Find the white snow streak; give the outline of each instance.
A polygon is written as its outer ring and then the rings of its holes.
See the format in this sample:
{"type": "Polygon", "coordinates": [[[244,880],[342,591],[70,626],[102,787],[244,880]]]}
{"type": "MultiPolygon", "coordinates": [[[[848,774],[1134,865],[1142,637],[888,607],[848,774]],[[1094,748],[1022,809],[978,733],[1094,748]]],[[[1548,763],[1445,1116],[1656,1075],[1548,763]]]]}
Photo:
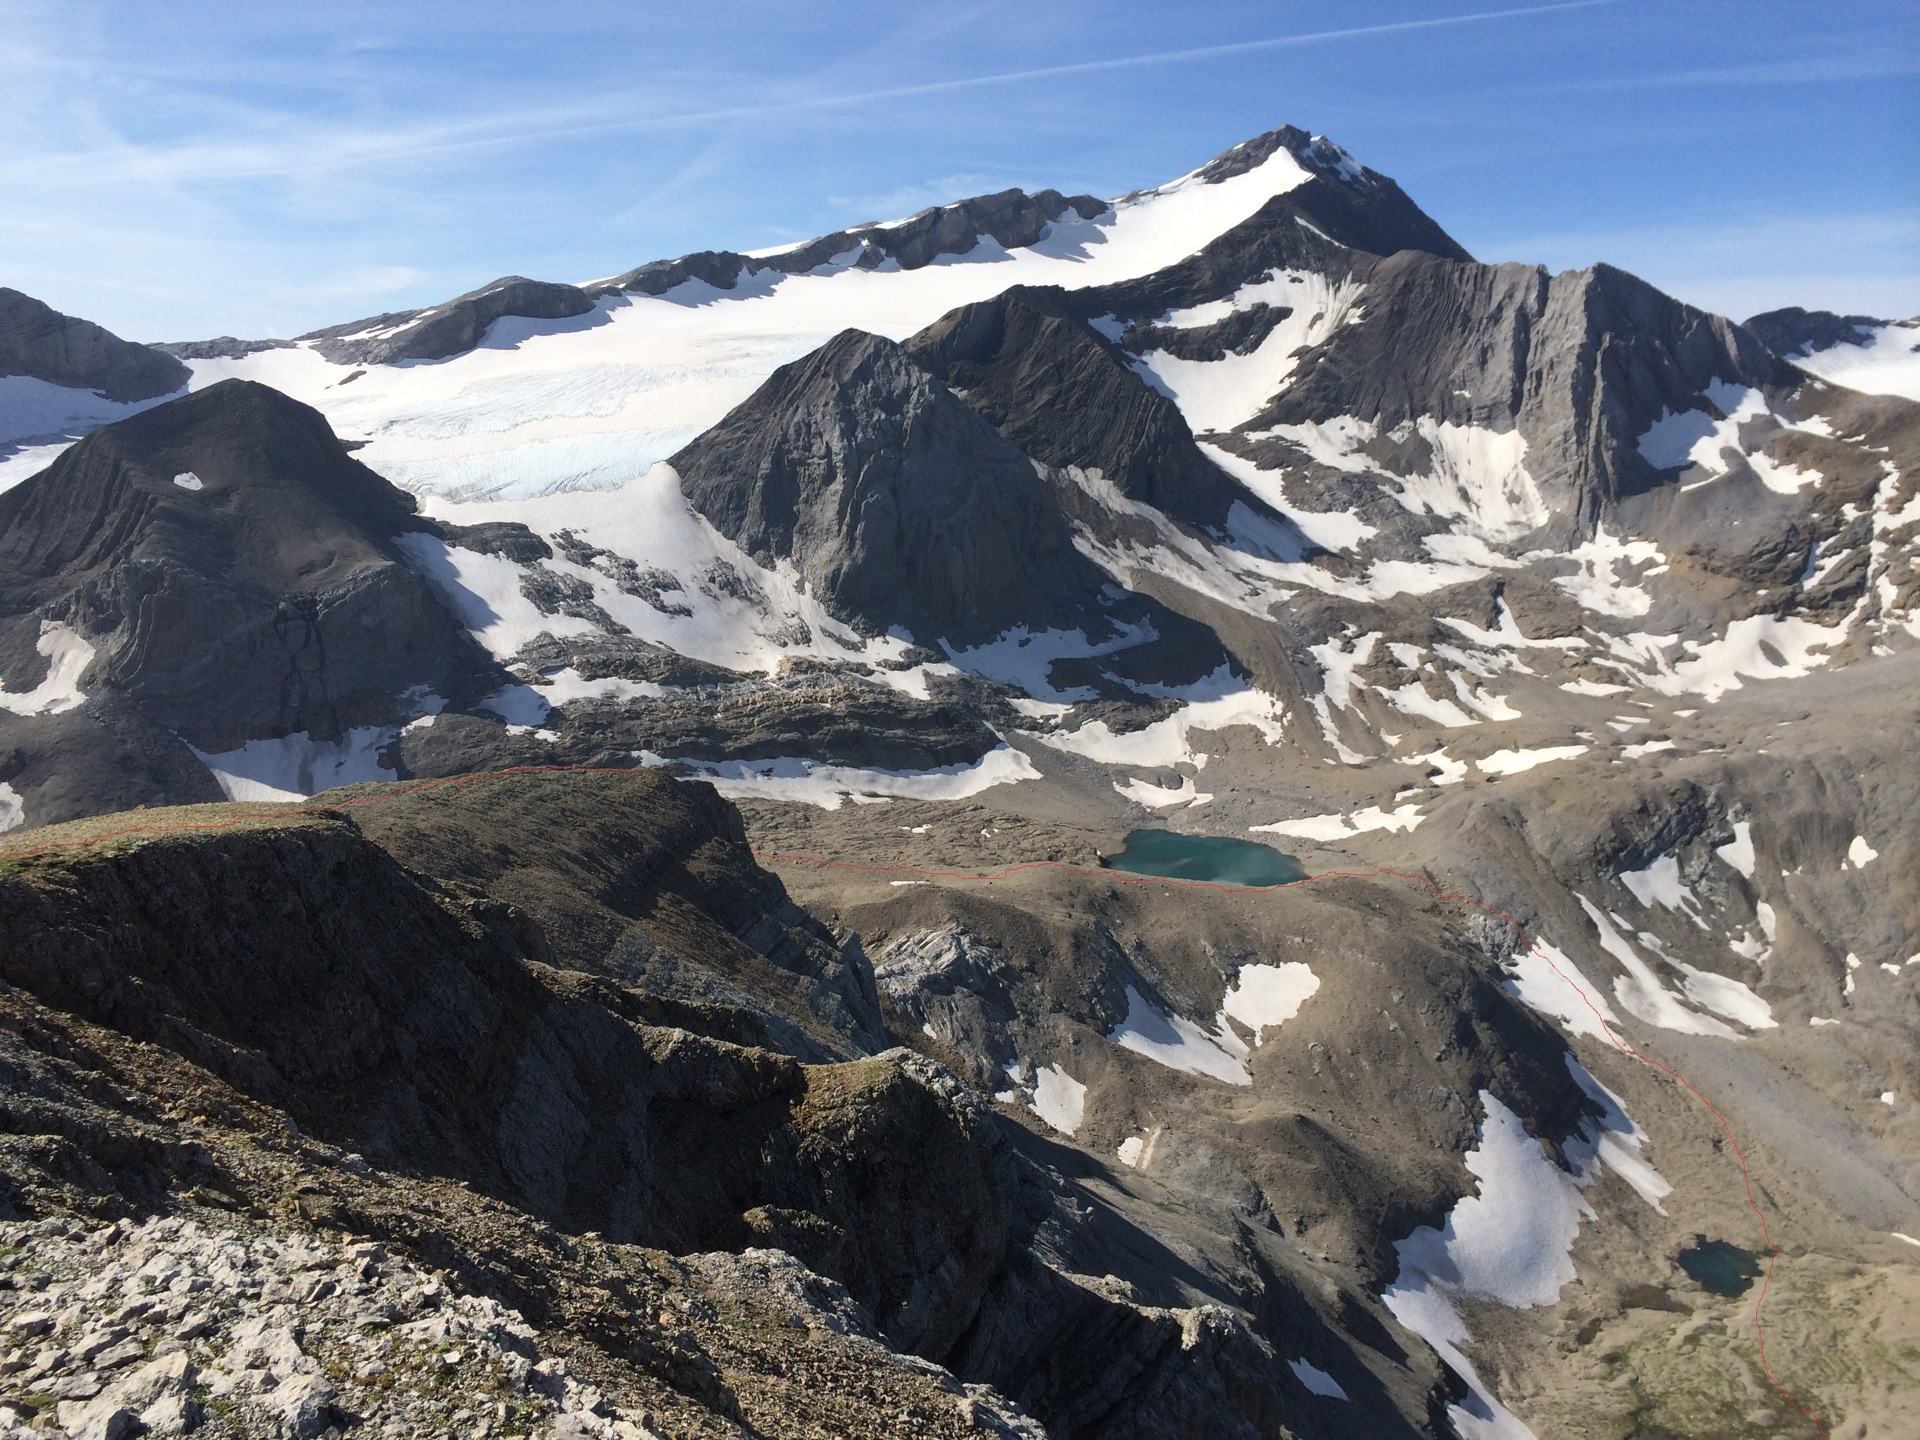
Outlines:
{"type": "Polygon", "coordinates": [[[1332,842],[1370,831],[1411,832],[1426,818],[1418,813],[1418,804],[1408,803],[1387,812],[1377,805],[1348,814],[1334,813],[1248,827],[1253,832],[1278,834],[1324,842],[1332,842]]]}
{"type": "Polygon", "coordinates": [[[1196,806],[1208,803],[1213,799],[1212,794],[1199,792],[1193,776],[1182,776],[1180,785],[1176,787],[1160,786],[1136,777],[1131,777],[1124,782],[1115,782],[1114,789],[1123,796],[1145,807],[1157,809],[1181,805],[1196,806]]]}
{"type": "Polygon", "coordinates": [[[1520,773],[1544,764],[1573,758],[1585,753],[1589,747],[1585,745],[1567,745],[1529,749],[1506,749],[1498,750],[1474,762],[1477,768],[1485,773],[1502,776],[1520,773]]]}
{"type": "Polygon", "coordinates": [[[1305,1388],[1315,1394],[1344,1401],[1350,1398],[1335,1378],[1303,1358],[1288,1361],[1289,1367],[1305,1388]]]}
{"type": "Polygon", "coordinates": [[[1575,896],[1596,928],[1601,946],[1623,966],[1628,973],[1614,978],[1614,993],[1624,1008],[1643,1022],[1679,1032],[1729,1039],[1739,1039],[1739,1034],[1720,1021],[1690,1009],[1662,985],[1655,972],[1611,924],[1606,914],[1583,896],[1575,896]]]}
{"type": "Polygon", "coordinates": [[[1533,1009],[1559,1020],[1573,1036],[1588,1035],[1608,1039],[1607,1026],[1618,1025],[1618,1018],[1604,994],[1593,985],[1571,959],[1549,943],[1535,939],[1529,949],[1518,952],[1507,962],[1505,989],[1533,1009]]]}

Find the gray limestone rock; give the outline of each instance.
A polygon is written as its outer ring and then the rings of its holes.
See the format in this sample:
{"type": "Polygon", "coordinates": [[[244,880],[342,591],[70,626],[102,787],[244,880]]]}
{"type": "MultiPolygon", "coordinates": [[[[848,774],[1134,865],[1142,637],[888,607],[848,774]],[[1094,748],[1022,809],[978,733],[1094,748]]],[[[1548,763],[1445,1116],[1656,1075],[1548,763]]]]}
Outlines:
{"type": "Polygon", "coordinates": [[[122,402],[144,401],[185,387],[190,372],[180,361],[146,346],[123,340],[96,324],[59,313],[42,302],[14,290],[0,287],[0,375],[26,375],[60,386],[98,391],[109,399],[122,402]]]}
{"type": "Polygon", "coordinates": [[[594,293],[636,293],[659,295],[693,279],[727,292],[759,273],[802,274],[828,262],[850,263],[870,269],[888,262],[907,270],[920,268],[943,256],[969,254],[985,238],[1007,249],[1026,248],[1041,239],[1050,224],[1070,212],[1089,220],[1108,209],[1106,202],[1084,195],[1065,197],[1050,189],[1028,194],[1016,188],[931,208],[895,224],[873,224],[845,229],[770,255],[748,256],[732,252],[702,251],[671,260],[651,262],[593,287],[594,293]]]}
{"type": "Polygon", "coordinates": [[[1178,407],[1130,368],[1127,355],[1085,323],[1086,302],[1065,290],[1018,287],[993,300],[960,308],[911,338],[905,347],[915,361],[959,394],[1029,458],[1053,467],[1075,466],[1100,472],[1128,498],[1151,505],[1177,519],[1216,529],[1224,526],[1234,503],[1260,504],[1200,452],[1178,407]]]}
{"type": "Polygon", "coordinates": [[[804,360],[780,369],[756,394],[672,460],[693,506],[764,565],[788,560],[844,621],[869,634],[900,625],[923,641],[975,644],[1016,625],[1076,624],[1106,580],[1073,549],[1071,534],[1030,460],[891,341],[849,330],[804,360]]]}
{"type": "Polygon", "coordinates": [[[283,339],[247,340],[230,336],[223,336],[208,340],[181,342],[157,342],[148,347],[180,360],[239,359],[264,350],[294,348],[295,341],[283,339]]]}
{"type": "Polygon", "coordinates": [[[1865,315],[1841,315],[1830,311],[1805,309],[1795,306],[1768,311],[1750,317],[1742,324],[1778,355],[1789,358],[1825,350],[1841,344],[1861,344],[1874,329],[1890,322],[1865,315]]]}

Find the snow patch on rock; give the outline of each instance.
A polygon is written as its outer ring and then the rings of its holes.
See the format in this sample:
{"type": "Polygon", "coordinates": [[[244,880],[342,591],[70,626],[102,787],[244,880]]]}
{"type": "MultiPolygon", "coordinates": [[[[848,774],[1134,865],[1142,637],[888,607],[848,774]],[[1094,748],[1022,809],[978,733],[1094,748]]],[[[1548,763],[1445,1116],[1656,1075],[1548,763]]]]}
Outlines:
{"type": "Polygon", "coordinates": [[[251,740],[237,750],[211,754],[188,746],[211,773],[229,801],[271,802],[298,800],[341,785],[396,779],[396,772],[382,763],[380,753],[396,737],[399,727],[354,727],[336,741],[315,740],[305,731],[274,738],[251,740]]]}
{"type": "Polygon", "coordinates": [[[1475,761],[1475,766],[1484,773],[1501,776],[1524,772],[1543,764],[1574,758],[1585,753],[1589,747],[1583,744],[1521,749],[1500,749],[1475,761]]]}
{"type": "Polygon", "coordinates": [[[1128,1015],[1105,1037],[1112,1043],[1177,1071],[1205,1076],[1236,1086],[1250,1085],[1253,1079],[1245,1064],[1248,1048],[1224,1021],[1213,1034],[1181,1016],[1166,1016],[1129,984],[1126,988],[1128,1015]]]}
{"type": "MultiPolygon", "coordinates": [[[[1573,562],[1579,569],[1572,575],[1555,577],[1553,584],[1582,606],[1595,612],[1620,618],[1636,618],[1646,615],[1652,607],[1651,594],[1622,575],[1622,567],[1641,567],[1665,564],[1665,558],[1654,543],[1614,536],[1601,524],[1593,537],[1560,557],[1573,562]]],[[[1548,552],[1539,552],[1542,559],[1548,552]]]]}
{"type": "Polygon", "coordinates": [[[1346,814],[1335,813],[1251,826],[1250,831],[1258,833],[1272,833],[1325,842],[1332,842],[1370,831],[1411,832],[1427,818],[1419,814],[1418,804],[1407,803],[1388,811],[1377,805],[1346,814]]]}
{"type": "Polygon", "coordinates": [[[22,716],[63,713],[82,705],[88,697],[79,689],[79,681],[96,655],[95,647],[64,621],[42,620],[36,651],[50,662],[47,674],[31,692],[9,692],[0,684],[0,709],[22,716]]]}
{"type": "Polygon", "coordinates": [[[1230,352],[1215,360],[1188,360],[1159,350],[1144,352],[1133,361],[1133,367],[1147,382],[1174,400],[1196,434],[1230,431],[1257,415],[1287,384],[1304,349],[1321,343],[1334,331],[1358,318],[1363,287],[1348,280],[1335,281],[1315,272],[1285,272],[1241,287],[1231,298],[1163,315],[1159,323],[1170,328],[1189,328],[1217,323],[1235,312],[1263,303],[1291,310],[1253,350],[1244,354],[1230,352]]]}
{"type": "Polygon", "coordinates": [[[1739,1034],[1724,1023],[1688,1007],[1661,983],[1656,973],[1611,923],[1609,917],[1585,896],[1575,896],[1594,925],[1602,948],[1622,965],[1627,974],[1615,977],[1613,992],[1624,1008],[1643,1022],[1679,1032],[1728,1039],[1740,1038],[1739,1034]]]}
{"type": "MultiPolygon", "coordinates": [[[[1462,522],[1466,533],[1494,544],[1512,540],[1545,524],[1550,513],[1532,476],[1525,467],[1526,442],[1517,430],[1497,431],[1485,427],[1444,422],[1422,415],[1411,428],[1431,448],[1432,469],[1424,475],[1400,476],[1399,502],[1414,514],[1428,513],[1462,522]]],[[[1398,430],[1389,438],[1401,438],[1398,430]]]]}
{"type": "Polygon", "coordinates": [[[1303,1358],[1288,1361],[1289,1367],[1305,1388],[1314,1394],[1343,1401],[1350,1398],[1334,1377],[1303,1358]]]}
{"type": "Polygon", "coordinates": [[[1191,807],[1208,803],[1214,798],[1212,794],[1199,792],[1193,776],[1182,776],[1180,785],[1173,787],[1156,785],[1146,780],[1135,777],[1114,784],[1113,788],[1124,797],[1145,807],[1157,809],[1183,805],[1191,807]]]}
{"type": "Polygon", "coordinates": [[[1699,909],[1699,902],[1681,875],[1676,855],[1669,855],[1658,858],[1643,870],[1621,873],[1618,877],[1643,907],[1651,909],[1655,904],[1684,915],[1704,930],[1709,928],[1699,909]]]}
{"type": "Polygon", "coordinates": [[[999,785],[1043,777],[1024,752],[1003,744],[971,764],[957,764],[920,771],[896,771],[837,765],[804,758],[717,761],[672,759],[643,750],[636,758],[647,768],[673,767],[687,778],[707,781],[726,797],[776,800],[809,804],[832,812],[847,803],[864,804],[884,803],[895,798],[934,801],[965,799],[999,785]]]}
{"type": "Polygon", "coordinates": [[[1476,1180],[1476,1193],[1459,1200],[1440,1229],[1422,1226],[1396,1245],[1400,1271],[1381,1299],[1401,1323],[1426,1339],[1469,1385],[1469,1398],[1448,1411],[1455,1427],[1466,1440],[1532,1440],[1532,1432],[1500,1403],[1459,1348],[1472,1338],[1458,1307],[1459,1300],[1489,1300],[1520,1309],[1555,1304],[1564,1286],[1577,1277],[1570,1253],[1582,1222],[1595,1216],[1584,1194],[1603,1166],[1612,1169],[1656,1209],[1672,1188],[1638,1153],[1646,1137],[1614,1095],[1568,1055],[1569,1072],[1604,1113],[1598,1121],[1589,1120],[1562,1145],[1574,1172],[1556,1166],[1517,1115],[1487,1090],[1479,1092],[1484,1115],[1478,1144],[1462,1158],[1476,1180]]]}
{"type": "Polygon", "coordinates": [[[1086,1087],[1056,1063],[1036,1071],[1030,1109],[1057,1132],[1072,1136],[1084,1121],[1086,1087]]]}
{"type": "Polygon", "coordinates": [[[1206,755],[1196,749],[1192,736],[1199,732],[1216,732],[1243,726],[1255,728],[1267,744],[1277,744],[1283,735],[1284,714],[1275,697],[1243,685],[1224,664],[1214,675],[1191,686],[1174,688],[1142,687],[1150,693],[1191,699],[1174,713],[1139,730],[1116,734],[1104,720],[1094,720],[1073,731],[1055,731],[1033,736],[1042,744],[1104,764],[1136,768],[1170,770],[1182,765],[1204,766],[1206,755]]]}
{"type": "Polygon", "coordinates": [[[1609,1038],[1608,1026],[1620,1023],[1605,996],[1567,955],[1544,940],[1534,940],[1530,946],[1514,954],[1507,962],[1504,989],[1530,1007],[1561,1022],[1571,1036],[1589,1035],[1603,1039],[1609,1038]]]}
{"type": "Polygon", "coordinates": [[[1318,991],[1321,983],[1308,964],[1301,962],[1285,962],[1279,965],[1260,963],[1243,965],[1223,1000],[1222,1015],[1229,1016],[1245,1025],[1253,1032],[1255,1046],[1264,1042],[1266,1028],[1279,1026],[1296,1015],[1302,1005],[1318,991]]]}

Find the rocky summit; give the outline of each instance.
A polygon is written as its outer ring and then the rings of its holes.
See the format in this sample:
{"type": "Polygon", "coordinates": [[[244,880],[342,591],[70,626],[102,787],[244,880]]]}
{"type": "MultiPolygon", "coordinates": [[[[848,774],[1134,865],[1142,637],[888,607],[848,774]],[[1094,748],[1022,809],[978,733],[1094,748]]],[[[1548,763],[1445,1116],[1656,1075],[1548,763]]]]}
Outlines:
{"type": "Polygon", "coordinates": [[[1158,187],[1110,199],[1010,189],[767,252],[699,251],[579,285],[508,276],[436,306],[337,324],[296,339],[135,345],[8,289],[0,298],[0,1435],[70,1436],[1185,1440],[1901,1436],[1920,1397],[1920,770],[1920,382],[1912,322],[1784,308],[1736,324],[1604,264],[1576,273],[1477,261],[1399,187],[1325,137],[1283,126],[1158,187]]]}

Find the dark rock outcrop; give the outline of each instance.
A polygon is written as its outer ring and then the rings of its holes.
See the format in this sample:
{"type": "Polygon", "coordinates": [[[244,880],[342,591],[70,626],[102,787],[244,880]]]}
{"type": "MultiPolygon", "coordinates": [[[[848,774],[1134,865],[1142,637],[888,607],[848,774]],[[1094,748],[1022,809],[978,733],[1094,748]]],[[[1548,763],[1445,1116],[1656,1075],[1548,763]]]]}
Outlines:
{"type": "MultiPolygon", "coordinates": [[[[779,370],[754,395],[672,459],[693,506],[764,565],[791,560],[816,594],[848,624],[870,635],[902,626],[917,640],[968,648],[1018,627],[1076,629],[1103,640],[1121,624],[1144,624],[1143,640],[1066,683],[1126,694],[1123,680],[1183,685],[1211,673],[1228,659],[1213,632],[1146,596],[1123,592],[1074,545],[1077,525],[1111,529],[1116,518],[1058,467],[1113,468],[1115,480],[1162,501],[1191,523],[1219,525],[1237,500],[1262,514],[1291,556],[1292,531],[1201,456],[1176,408],[1134,376],[1055,292],[1022,292],[1008,302],[968,307],[916,337],[911,351],[881,337],[848,330],[804,359],[779,370]]],[[[1121,516],[1120,522],[1153,544],[1145,523],[1121,516]]]]}
{"type": "Polygon", "coordinates": [[[1071,210],[1082,219],[1092,219],[1107,210],[1107,202],[1085,195],[1065,197],[1050,189],[1029,195],[1018,188],[926,209],[899,223],[852,227],[770,255],[751,256],[729,251],[705,251],[643,265],[592,288],[597,293],[639,293],[657,296],[693,278],[722,290],[733,290],[740,280],[765,271],[797,275],[852,255],[850,263],[869,270],[891,260],[901,269],[918,269],[943,256],[968,254],[985,238],[1009,250],[1037,243],[1049,225],[1071,210]]]}
{"type": "Polygon", "coordinates": [[[1696,408],[1715,381],[1763,387],[1794,384],[1799,376],[1741,327],[1670,298],[1628,273],[1606,265],[1550,277],[1543,267],[1474,265],[1403,253],[1355,272],[1366,288],[1365,318],[1340,329],[1300,361],[1300,377],[1245,429],[1351,414],[1374,421],[1383,432],[1423,416],[1500,430],[1518,429],[1527,442],[1526,464],[1552,514],[1589,522],[1601,507],[1661,484],[1661,474],[1638,453],[1637,441],[1662,415],[1696,408]]]}
{"type": "Polygon", "coordinates": [[[0,287],[0,375],[26,375],[59,386],[97,391],[109,399],[125,403],[151,399],[183,388],[189,380],[188,368],[173,357],[118,337],[95,323],[65,315],[16,290],[0,287]]]}
{"type": "Polygon", "coordinates": [[[919,770],[974,763],[1001,742],[976,709],[958,699],[922,701],[870,683],[823,680],[810,684],[740,686],[714,696],[672,696],[629,704],[577,703],[569,709],[569,738],[578,744],[616,746],[625,735],[657,754],[711,760],[768,760],[802,755],[825,763],[892,770],[919,770]]]}
{"type": "Polygon", "coordinates": [[[594,308],[594,297],[574,286],[507,276],[427,310],[389,314],[327,328],[299,338],[313,342],[313,348],[337,364],[389,364],[407,360],[438,360],[466,352],[479,344],[494,321],[509,316],[559,320],[586,314],[594,308]]]}
{"type": "Polygon", "coordinates": [[[294,341],[282,339],[246,340],[230,336],[221,336],[209,340],[180,342],[158,342],[147,347],[180,360],[237,359],[265,350],[291,348],[295,345],[294,341]]]}
{"type": "Polygon", "coordinates": [[[1029,459],[892,341],[849,330],[801,361],[780,368],[754,395],[671,460],[694,507],[762,564],[791,561],[808,583],[846,622],[872,634],[900,624],[921,640],[973,644],[1018,625],[1078,625],[1107,579],[1073,549],[1071,532],[1029,459]]]}
{"type": "MultiPolygon", "coordinates": [[[[405,806],[374,806],[358,817],[362,832],[398,859],[516,906],[539,922],[545,957],[564,968],[600,975],[717,1015],[741,1012],[759,1020],[729,1019],[718,1037],[770,1044],[806,1060],[824,1060],[874,1052],[886,1046],[871,970],[858,946],[846,948],[790,901],[778,879],[754,864],[737,811],[705,785],[684,784],[658,771],[479,778],[426,792],[405,806]]],[[[682,1016],[673,1022],[706,1030],[706,1022],[682,1016]]]]}
{"type": "MultiPolygon", "coordinates": [[[[1315,1413],[1244,1311],[1148,1306],[1092,1266],[1159,1252],[1162,1243],[1103,1206],[1098,1219],[1033,1141],[937,1064],[904,1050],[823,1066],[660,1023],[669,1000],[566,965],[594,950],[568,922],[597,888],[657,944],[783,927],[780,883],[754,868],[736,818],[713,796],[643,776],[504,777],[429,797],[432,812],[366,808],[390,827],[377,844],[344,811],[246,814],[230,807],[144,816],[154,829],[132,846],[88,847],[85,827],[49,837],[79,846],[1,858],[0,1055],[33,1093],[7,1091],[0,1112],[48,1143],[0,1146],[4,1195],[97,1192],[104,1203],[151,1205],[175,1183],[233,1208],[250,1204],[251,1172],[285,1171],[280,1151],[336,1158],[343,1173],[269,1202],[334,1229],[404,1235],[448,1263],[458,1235],[485,1242],[465,1274],[503,1273],[509,1288],[579,1322],[588,1341],[728,1413],[739,1413],[715,1370],[647,1335],[653,1313],[606,1294],[596,1315],[566,1293],[575,1249],[637,1242],[681,1253],[778,1247],[849,1290],[888,1344],[1023,1396],[1058,1436],[1261,1435],[1315,1413]],[[146,1088],[256,1132],[258,1158],[155,1150],[149,1124],[101,1105],[100,1096],[147,1108],[146,1088]],[[630,787],[596,832],[579,832],[580,813],[605,810],[616,785],[630,787]],[[90,1085],[87,1067],[114,1066],[116,1085],[90,1085]]],[[[1366,1405],[1366,1434],[1411,1435],[1403,1399],[1366,1405]]],[[[1292,1279],[1274,1275],[1319,1345],[1336,1344],[1292,1279]]],[[[611,1278],[631,1261],[608,1250],[599,1266],[611,1278]]],[[[698,1020],[718,1007],[680,1006],[698,1020]]]]}
{"type": "MultiPolygon", "coordinates": [[[[1347,196],[1349,181],[1324,176],[1271,200],[1260,212],[1189,258],[1157,274],[1075,297],[1088,313],[1107,312],[1130,324],[1117,343],[1137,353],[1165,343],[1154,317],[1228,298],[1253,280],[1283,272],[1314,272],[1359,288],[1359,316],[1300,354],[1286,386],[1241,431],[1354,416],[1386,433],[1422,419],[1522,433],[1527,465],[1556,524],[1572,529],[1591,525],[1600,508],[1659,486],[1662,475],[1639,455],[1635,442],[1661,415],[1697,408],[1715,380],[1764,388],[1797,384],[1801,378],[1752,333],[1726,319],[1699,311],[1608,265],[1552,276],[1542,266],[1482,265],[1464,255],[1343,228],[1338,213],[1313,197],[1347,196]]],[[[1382,467],[1413,474],[1425,468],[1421,454],[1401,454],[1382,467]]],[[[1224,351],[1233,335],[1196,337],[1224,351]]]]}
{"type": "Polygon", "coordinates": [[[1796,306],[1773,310],[1749,317],[1743,326],[1777,354],[1787,358],[1823,351],[1839,344],[1863,344],[1871,331],[1890,322],[1865,315],[1842,315],[1822,310],[1808,310],[1796,306]]]}

